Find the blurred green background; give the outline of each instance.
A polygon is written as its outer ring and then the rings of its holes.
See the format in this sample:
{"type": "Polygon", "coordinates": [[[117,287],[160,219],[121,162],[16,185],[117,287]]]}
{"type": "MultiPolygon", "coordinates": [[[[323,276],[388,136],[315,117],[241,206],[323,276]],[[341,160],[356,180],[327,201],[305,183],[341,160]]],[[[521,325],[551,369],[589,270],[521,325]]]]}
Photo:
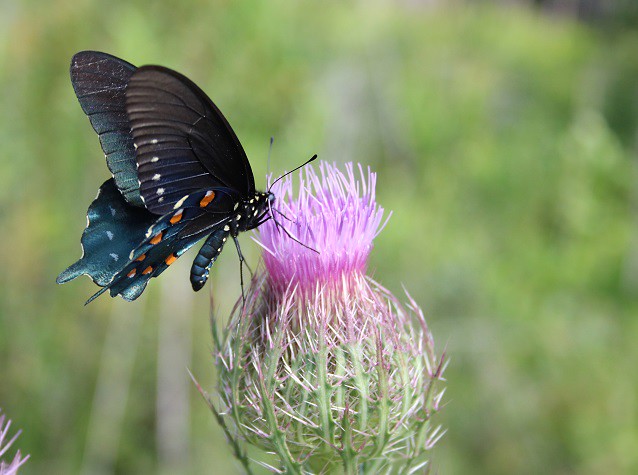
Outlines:
{"type": "MultiPolygon", "coordinates": [[[[99,185],[109,177],[97,139],[76,100],[67,74],[71,55],[82,49],[104,50],[138,65],[158,63],[184,72],[210,94],[232,124],[252,161],[257,183],[264,187],[269,136],[275,137],[271,168],[276,175],[316,153],[325,161],[358,161],[378,171],[378,202],[395,213],[377,242],[369,267],[378,281],[400,294],[402,283],[425,309],[438,346],[449,354],[447,404],[437,420],[449,431],[432,452],[434,469],[440,474],[577,474],[638,473],[638,43],[638,16],[635,2],[578,1],[492,2],[394,1],[349,2],[167,1],[162,2],[77,0],[7,1],[0,3],[0,224],[0,406],[23,432],[16,445],[32,456],[21,474],[240,473],[217,425],[187,376],[188,367],[206,389],[215,386],[210,352],[208,288],[195,295],[190,289],[188,255],[151,285],[140,300],[130,304],[104,297],[85,308],[82,303],[96,288],[87,278],[57,287],[54,277],[79,256],[85,212],[99,185]]],[[[223,253],[211,278],[214,314],[223,319],[240,293],[237,259],[233,251],[223,253]]],[[[259,258],[255,244],[243,236],[244,249],[254,267],[259,258]]]]}

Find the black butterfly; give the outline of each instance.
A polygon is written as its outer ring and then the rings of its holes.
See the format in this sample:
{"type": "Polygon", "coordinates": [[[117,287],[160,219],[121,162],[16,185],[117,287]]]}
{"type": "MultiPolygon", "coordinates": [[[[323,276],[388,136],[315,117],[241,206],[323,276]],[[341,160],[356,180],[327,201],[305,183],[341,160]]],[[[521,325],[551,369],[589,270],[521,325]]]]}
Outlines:
{"type": "Polygon", "coordinates": [[[81,238],[83,256],[58,276],[57,283],[65,283],[85,273],[101,288],[87,303],[109,289],[111,296],[121,295],[125,300],[133,300],[140,296],[151,277],[157,277],[181,255],[203,237],[208,237],[193,262],[190,277],[193,290],[200,290],[208,278],[209,270],[229,237],[234,239],[242,263],[243,259],[237,239],[240,232],[255,228],[273,216],[269,211],[275,196],[270,192],[256,191],[251,167],[239,140],[220,111],[201,89],[183,75],[161,66],[145,66],[138,68],[120,59],[101,52],[83,51],[73,57],[70,69],[71,81],[81,106],[99,137],[112,177],[102,185],[87,214],[87,226],[81,238]]]}

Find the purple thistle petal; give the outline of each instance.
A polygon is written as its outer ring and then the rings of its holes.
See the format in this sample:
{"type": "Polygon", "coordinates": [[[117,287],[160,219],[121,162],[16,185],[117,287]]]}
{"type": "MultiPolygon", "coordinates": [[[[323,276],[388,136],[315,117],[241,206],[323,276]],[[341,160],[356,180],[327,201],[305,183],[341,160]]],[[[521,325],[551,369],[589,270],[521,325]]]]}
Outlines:
{"type": "Polygon", "coordinates": [[[375,201],[376,175],[369,170],[365,172],[359,164],[357,173],[352,163],[345,164],[346,172],[341,171],[335,166],[322,161],[319,175],[309,166],[299,174],[300,183],[296,197],[293,191],[292,177],[288,176],[275,185],[274,219],[292,235],[311,250],[294,241],[271,220],[260,226],[258,242],[264,247],[263,259],[272,285],[282,290],[289,286],[298,286],[304,290],[313,290],[317,283],[338,283],[344,275],[365,274],[368,257],[373,245],[373,240],[385,225],[382,221],[384,211],[375,201]]]}

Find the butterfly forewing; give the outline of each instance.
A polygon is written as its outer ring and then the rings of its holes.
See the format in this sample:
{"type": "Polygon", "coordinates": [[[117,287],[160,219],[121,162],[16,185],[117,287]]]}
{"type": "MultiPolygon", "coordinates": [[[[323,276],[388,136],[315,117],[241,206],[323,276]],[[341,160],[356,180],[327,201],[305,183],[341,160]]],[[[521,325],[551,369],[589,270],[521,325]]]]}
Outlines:
{"type": "Polygon", "coordinates": [[[129,80],[136,68],[127,62],[104,53],[89,51],[85,51],[76,54],[72,59],[70,71],[72,85],[82,108],[97,133],[109,167],[118,188],[128,203],[138,206],[142,205],[136,171],[135,153],[129,120],[126,111],[125,90],[129,80]]]}
{"type": "Polygon", "coordinates": [[[219,111],[203,92],[187,78],[171,70],[156,66],[146,66],[138,69],[130,78],[126,92],[126,101],[132,136],[137,148],[138,175],[141,194],[148,209],[159,214],[169,212],[180,198],[197,190],[215,187],[223,187],[237,194],[237,200],[254,192],[254,180],[245,154],[234,133],[219,111]]]}

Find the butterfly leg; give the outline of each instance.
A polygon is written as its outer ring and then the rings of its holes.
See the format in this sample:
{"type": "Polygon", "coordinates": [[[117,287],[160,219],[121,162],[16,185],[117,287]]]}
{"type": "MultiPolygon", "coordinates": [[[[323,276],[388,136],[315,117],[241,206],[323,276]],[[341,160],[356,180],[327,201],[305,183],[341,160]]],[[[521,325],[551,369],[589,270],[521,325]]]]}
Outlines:
{"type": "Polygon", "coordinates": [[[258,227],[264,223],[268,221],[273,218],[270,216],[265,216],[263,219],[259,220],[255,226],[256,227],[258,227]]]}
{"type": "MultiPolygon", "coordinates": [[[[246,261],[243,255],[237,236],[232,236],[237,250],[240,263],[240,282],[242,293],[242,300],[245,305],[245,301],[246,302],[244,289],[243,270],[243,266],[246,261]]],[[[247,268],[249,266],[246,264],[247,268]]],[[[252,270],[251,273],[252,275],[252,270]]]]}

